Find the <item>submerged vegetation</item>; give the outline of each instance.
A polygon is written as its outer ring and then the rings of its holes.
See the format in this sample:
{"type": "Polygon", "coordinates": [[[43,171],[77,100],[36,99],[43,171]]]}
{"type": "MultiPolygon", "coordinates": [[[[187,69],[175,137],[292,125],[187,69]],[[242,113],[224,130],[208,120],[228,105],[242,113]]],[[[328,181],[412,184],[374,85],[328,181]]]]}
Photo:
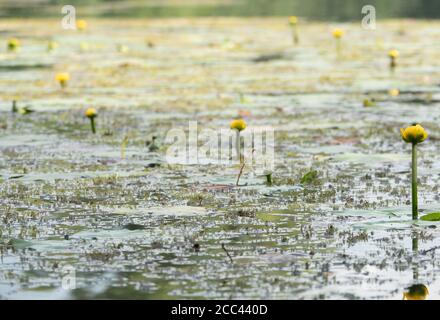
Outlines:
{"type": "Polygon", "coordinates": [[[172,19],[141,21],[127,20],[91,20],[78,25],[76,31],[61,30],[55,21],[32,20],[32,27],[12,20],[0,22],[4,34],[27,40],[15,51],[7,44],[0,56],[1,71],[0,158],[0,298],[313,298],[394,298],[405,299],[438,298],[440,284],[434,274],[439,269],[438,186],[440,182],[438,121],[440,67],[434,42],[440,38],[435,22],[404,21],[383,21],[376,32],[363,30],[356,24],[343,24],[338,30],[327,24],[281,18],[259,19],[172,19]],[[240,162],[236,165],[206,164],[175,164],[167,162],[167,131],[186,127],[192,119],[208,129],[225,128],[231,119],[230,128],[236,131],[235,148],[240,162]],[[241,137],[253,128],[268,126],[275,129],[275,168],[260,173],[241,151],[241,137]],[[76,289],[62,291],[59,286],[69,267],[75,269],[76,289]],[[399,65],[390,76],[388,63],[397,65],[397,54],[386,56],[387,48],[394,46],[400,49],[399,65]],[[403,150],[401,138],[412,145],[412,158],[403,150]],[[417,204],[417,184],[424,202],[420,209],[417,204]],[[412,123],[422,123],[402,130],[400,139],[398,129],[412,123]],[[301,42],[297,28],[301,21],[301,42]],[[421,174],[417,178],[417,159],[421,174]]]}

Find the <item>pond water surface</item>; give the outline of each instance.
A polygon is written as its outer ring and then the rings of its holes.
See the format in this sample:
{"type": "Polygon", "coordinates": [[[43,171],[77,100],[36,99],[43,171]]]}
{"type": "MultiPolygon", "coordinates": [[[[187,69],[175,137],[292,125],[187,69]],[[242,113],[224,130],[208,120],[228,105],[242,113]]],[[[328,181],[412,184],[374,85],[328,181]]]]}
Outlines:
{"type": "Polygon", "coordinates": [[[300,43],[294,47],[286,19],[218,18],[144,20],[89,20],[86,32],[61,30],[58,20],[1,20],[0,29],[3,39],[15,36],[23,42],[19,52],[0,51],[0,297],[8,299],[94,298],[189,299],[195,298],[338,299],[401,299],[407,287],[418,283],[428,286],[430,299],[440,298],[439,263],[439,222],[411,221],[410,194],[410,147],[402,141],[398,129],[416,121],[423,124],[430,136],[419,148],[419,200],[422,214],[439,210],[440,80],[440,23],[405,20],[382,21],[375,32],[361,29],[358,23],[348,24],[303,23],[299,26],[300,43]],[[238,187],[235,183],[240,166],[167,164],[165,157],[167,131],[173,128],[187,129],[189,120],[197,121],[200,128],[228,129],[230,120],[244,114],[249,128],[267,126],[275,128],[275,168],[272,186],[267,186],[264,179],[246,166],[238,187]],[[97,135],[91,134],[88,120],[83,114],[87,106],[98,109],[97,135]],[[346,30],[339,57],[331,32],[336,25],[346,30]],[[397,69],[391,74],[387,54],[393,47],[401,51],[397,69]],[[68,270],[75,271],[76,288],[68,291],[61,286],[68,270]],[[54,79],[56,72],[70,72],[71,80],[63,91],[54,79]],[[10,112],[13,99],[35,111],[25,115],[10,112]],[[49,39],[60,45],[53,53],[46,50],[49,39]],[[146,145],[155,135],[159,149],[153,151],[146,145]],[[300,181],[311,169],[317,172],[313,179],[300,181]],[[374,106],[363,107],[364,98],[376,101],[374,106]],[[401,91],[396,97],[387,92],[395,87],[401,91]],[[127,141],[123,158],[121,143],[127,141]]]}

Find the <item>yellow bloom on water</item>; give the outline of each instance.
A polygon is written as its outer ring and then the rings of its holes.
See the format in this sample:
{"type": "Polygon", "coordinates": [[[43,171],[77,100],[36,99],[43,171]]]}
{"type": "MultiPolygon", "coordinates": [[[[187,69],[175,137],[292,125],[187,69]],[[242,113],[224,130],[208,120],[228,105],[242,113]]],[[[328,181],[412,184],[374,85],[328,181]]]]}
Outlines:
{"type": "Polygon", "coordinates": [[[404,129],[402,128],[400,129],[401,135],[404,141],[408,143],[418,144],[419,143],[423,142],[428,136],[427,132],[425,130],[421,125],[417,124],[415,124],[404,129]]]}
{"type": "Polygon", "coordinates": [[[76,25],[77,29],[81,31],[85,30],[87,27],[87,22],[84,20],[77,20],[76,25]]]}
{"type": "Polygon", "coordinates": [[[332,33],[334,38],[338,39],[342,38],[343,34],[344,36],[344,31],[342,30],[343,29],[338,28],[334,29],[333,33],[332,33]]]}
{"type": "Polygon", "coordinates": [[[94,108],[88,108],[85,112],[85,116],[89,118],[93,118],[97,116],[97,110],[94,108]]]}
{"type": "Polygon", "coordinates": [[[9,51],[13,51],[17,50],[20,46],[20,41],[16,38],[13,38],[9,39],[7,43],[7,47],[9,51]]]}
{"type": "Polygon", "coordinates": [[[408,288],[407,287],[407,291],[403,293],[403,299],[406,300],[425,300],[429,294],[428,288],[425,285],[421,284],[412,285],[412,286],[408,288]]]}
{"type": "Polygon", "coordinates": [[[289,19],[289,23],[292,27],[293,26],[297,25],[298,21],[298,18],[295,16],[290,16],[289,19]]]}
{"type": "Polygon", "coordinates": [[[241,131],[245,129],[247,125],[245,121],[242,119],[236,119],[238,120],[233,120],[230,125],[231,130],[232,129],[235,129],[239,131],[241,131]]]}
{"type": "Polygon", "coordinates": [[[388,92],[390,96],[395,97],[399,95],[400,93],[400,91],[399,90],[394,88],[395,89],[390,89],[388,92]]]}
{"type": "Polygon", "coordinates": [[[372,107],[376,105],[376,102],[375,104],[374,99],[370,99],[366,98],[363,101],[363,106],[366,107],[372,107]]]}
{"type": "Polygon", "coordinates": [[[59,46],[59,44],[55,41],[49,41],[48,44],[47,49],[48,51],[52,51],[58,48],[59,46]]]}
{"type": "Polygon", "coordinates": [[[393,49],[394,50],[390,50],[388,53],[388,55],[391,59],[395,59],[399,56],[399,52],[397,50],[393,49]]]}
{"type": "Polygon", "coordinates": [[[69,73],[58,73],[55,78],[60,84],[63,87],[65,87],[67,83],[70,79],[70,77],[69,73]]]}

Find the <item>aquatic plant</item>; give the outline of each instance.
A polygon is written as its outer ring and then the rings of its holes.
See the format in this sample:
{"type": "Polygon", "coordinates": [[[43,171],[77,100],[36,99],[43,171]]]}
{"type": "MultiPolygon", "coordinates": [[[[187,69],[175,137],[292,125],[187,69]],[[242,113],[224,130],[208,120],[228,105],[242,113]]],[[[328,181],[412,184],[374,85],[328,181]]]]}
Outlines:
{"type": "Polygon", "coordinates": [[[15,101],[14,99],[12,102],[12,112],[14,113],[18,112],[17,103],[16,99],[15,101]]]}
{"type": "Polygon", "coordinates": [[[150,152],[155,152],[159,150],[159,146],[156,143],[157,138],[156,136],[152,136],[151,141],[148,141],[147,140],[146,145],[148,148],[150,152]]]}
{"type": "Polygon", "coordinates": [[[240,185],[239,184],[240,179],[243,173],[244,168],[245,166],[245,164],[244,159],[243,161],[240,168],[238,175],[237,174],[236,186],[240,185]]]}
{"type": "Polygon", "coordinates": [[[395,97],[399,95],[400,93],[400,91],[398,89],[394,88],[392,90],[391,88],[388,92],[390,96],[395,97]]]}
{"type": "Polygon", "coordinates": [[[22,115],[23,115],[29,114],[35,111],[28,106],[23,106],[25,107],[22,107],[18,109],[18,113],[22,115]]]}
{"type": "Polygon", "coordinates": [[[268,186],[272,186],[273,183],[272,178],[272,174],[273,174],[272,170],[266,170],[264,171],[264,175],[266,178],[266,182],[268,186]]]}
{"type": "Polygon", "coordinates": [[[291,26],[292,30],[292,35],[294,44],[298,44],[299,43],[299,39],[298,26],[297,28],[298,22],[298,18],[295,16],[290,16],[289,19],[289,25],[291,26]]]}
{"type": "Polygon", "coordinates": [[[48,42],[47,49],[48,52],[52,52],[53,51],[59,47],[59,44],[55,41],[52,40],[48,42]]]}
{"type": "Polygon", "coordinates": [[[315,170],[311,170],[305,174],[304,175],[300,180],[300,183],[303,184],[311,184],[316,182],[318,178],[318,171],[315,170]]]}
{"type": "Polygon", "coordinates": [[[390,68],[393,69],[397,66],[397,59],[399,56],[399,52],[395,49],[388,51],[388,55],[390,59],[390,68]]]}
{"type": "Polygon", "coordinates": [[[363,101],[363,106],[366,107],[372,107],[376,105],[375,100],[374,102],[374,98],[368,99],[370,98],[365,98],[363,101]]]}
{"type": "Polygon", "coordinates": [[[12,112],[14,113],[18,113],[22,115],[25,115],[34,112],[34,110],[33,110],[28,106],[21,107],[17,107],[17,102],[18,101],[14,100],[12,102],[12,112]]]}
{"type": "Polygon", "coordinates": [[[428,221],[440,221],[440,212],[433,212],[435,213],[430,213],[425,215],[420,218],[421,220],[428,221]]]}
{"type": "Polygon", "coordinates": [[[400,130],[403,140],[408,143],[411,143],[412,147],[412,184],[411,182],[412,188],[412,216],[413,220],[418,220],[418,209],[417,186],[417,153],[416,144],[423,142],[427,138],[428,134],[422,126],[418,124],[414,124],[404,129],[402,127],[400,130]]]}
{"type": "Polygon", "coordinates": [[[241,139],[240,135],[241,131],[245,130],[247,126],[246,122],[242,119],[236,119],[231,122],[230,127],[231,129],[236,131],[236,148],[237,156],[241,164],[243,161],[241,153],[241,139]]]}
{"type": "Polygon", "coordinates": [[[55,78],[59,83],[62,88],[65,88],[67,86],[67,82],[70,80],[70,76],[69,73],[63,73],[65,72],[56,74],[55,78]]]}
{"type": "Polygon", "coordinates": [[[335,39],[336,43],[336,47],[337,55],[340,56],[341,52],[341,40],[344,34],[344,32],[342,29],[338,28],[337,28],[333,30],[332,34],[335,39]]]}
{"type": "Polygon", "coordinates": [[[77,20],[76,25],[77,29],[81,31],[83,31],[87,29],[87,25],[88,25],[86,21],[84,20],[77,20]]]}
{"type": "Polygon", "coordinates": [[[85,113],[85,116],[90,119],[91,125],[91,129],[94,134],[96,133],[95,122],[94,120],[97,115],[97,110],[93,108],[88,108],[85,113]]]}
{"type": "Polygon", "coordinates": [[[342,38],[343,34],[344,36],[344,31],[342,30],[343,29],[338,28],[334,29],[332,35],[333,33],[334,38],[338,39],[342,38]]]}
{"type": "MultiPolygon", "coordinates": [[[[125,158],[125,153],[126,147],[129,141],[129,138],[127,134],[123,139],[121,143],[121,160],[124,160],[125,158]]],[[[92,130],[93,132],[93,127],[92,130]]]]}
{"type": "Polygon", "coordinates": [[[10,38],[7,43],[7,47],[8,51],[17,51],[19,48],[21,44],[19,40],[16,38],[10,38]]]}

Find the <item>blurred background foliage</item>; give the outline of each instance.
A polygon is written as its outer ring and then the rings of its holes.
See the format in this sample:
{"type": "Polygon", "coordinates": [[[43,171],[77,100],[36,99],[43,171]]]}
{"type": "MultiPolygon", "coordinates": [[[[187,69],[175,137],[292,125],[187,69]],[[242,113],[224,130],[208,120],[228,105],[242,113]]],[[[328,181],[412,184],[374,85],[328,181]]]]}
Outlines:
{"type": "Polygon", "coordinates": [[[403,17],[414,18],[440,18],[440,0],[0,0],[0,17],[56,17],[61,15],[61,7],[68,4],[73,5],[77,8],[77,14],[83,17],[122,17],[131,18],[154,17],[181,17],[204,16],[284,16],[295,15],[315,20],[351,21],[360,19],[362,6],[369,4],[375,6],[378,19],[403,17]]]}

